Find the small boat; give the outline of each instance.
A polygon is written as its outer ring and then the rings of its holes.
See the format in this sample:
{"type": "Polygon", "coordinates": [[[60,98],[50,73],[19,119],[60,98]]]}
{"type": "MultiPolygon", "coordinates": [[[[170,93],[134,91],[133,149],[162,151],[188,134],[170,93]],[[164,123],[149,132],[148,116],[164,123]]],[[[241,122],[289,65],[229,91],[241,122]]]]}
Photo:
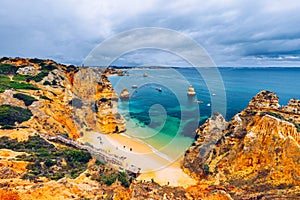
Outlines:
{"type": "Polygon", "coordinates": [[[212,93],[212,96],[216,96],[216,94],[214,93],[212,93]]]}
{"type": "Polygon", "coordinates": [[[188,96],[195,96],[196,95],[196,91],[195,93],[193,86],[192,88],[192,85],[190,85],[187,93],[188,96]]]}
{"type": "Polygon", "coordinates": [[[156,90],[159,90],[157,91],[162,92],[162,88],[156,88],[156,90]]]}
{"type": "Polygon", "coordinates": [[[212,105],[209,103],[206,105],[209,107],[212,105]]]}
{"type": "Polygon", "coordinates": [[[149,75],[146,73],[144,73],[143,76],[146,77],[149,75]]]}
{"type": "Polygon", "coordinates": [[[204,102],[200,100],[194,100],[194,102],[198,104],[202,104],[204,102]]]}
{"type": "Polygon", "coordinates": [[[136,85],[132,85],[133,90],[134,89],[138,88],[138,86],[136,85]]]}

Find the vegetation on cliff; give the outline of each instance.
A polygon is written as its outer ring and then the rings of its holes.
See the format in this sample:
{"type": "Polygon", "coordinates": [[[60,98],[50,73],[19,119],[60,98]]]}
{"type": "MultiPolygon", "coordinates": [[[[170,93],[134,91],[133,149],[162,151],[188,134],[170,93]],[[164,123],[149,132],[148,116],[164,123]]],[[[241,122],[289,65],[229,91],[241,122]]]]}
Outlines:
{"type": "Polygon", "coordinates": [[[80,68],[73,65],[65,65],[57,63],[51,60],[14,58],[0,58],[0,94],[0,104],[7,104],[20,107],[24,107],[28,106],[33,116],[33,120],[27,123],[28,128],[51,135],[64,132],[68,133],[70,137],[75,139],[79,138],[81,133],[87,130],[92,130],[105,133],[113,133],[116,129],[120,132],[127,130],[124,118],[118,114],[116,109],[117,103],[112,101],[118,98],[109,81],[101,69],[87,68],[80,68]],[[30,106],[34,101],[38,101],[34,106],[30,106]]]}
{"type": "Polygon", "coordinates": [[[8,75],[2,74],[0,74],[0,93],[4,92],[6,89],[10,89],[11,88],[17,90],[21,89],[30,90],[39,90],[39,88],[31,84],[25,82],[11,81],[8,75]]]}
{"type": "Polygon", "coordinates": [[[30,110],[15,106],[5,105],[0,105],[0,125],[3,126],[8,125],[13,126],[16,122],[20,123],[29,120],[32,115],[32,114],[30,110]]]}
{"type": "MultiPolygon", "coordinates": [[[[24,152],[28,155],[19,155],[9,160],[1,160],[0,172],[7,172],[17,174],[11,162],[22,162],[27,164],[27,171],[22,173],[23,181],[29,183],[26,179],[44,182],[38,186],[43,188],[49,179],[58,181],[50,181],[69,191],[74,192],[69,186],[70,182],[81,178],[80,184],[89,183],[83,187],[79,186],[81,193],[75,197],[79,199],[88,196],[94,199],[94,193],[104,198],[114,198],[119,191],[125,194],[124,199],[136,199],[145,198],[160,199],[164,198],[171,199],[177,198],[184,199],[231,199],[228,193],[235,199],[266,198],[288,197],[295,198],[299,197],[300,173],[300,137],[299,133],[300,121],[300,101],[293,98],[286,107],[278,105],[278,98],[274,93],[267,91],[262,91],[253,98],[246,109],[236,115],[228,122],[219,114],[214,115],[198,128],[196,140],[190,148],[186,151],[183,164],[184,171],[199,181],[199,184],[186,189],[179,187],[161,186],[153,182],[136,182],[129,178],[127,174],[98,163],[92,163],[91,156],[89,152],[69,147],[52,144],[38,136],[31,136],[25,141],[20,141],[6,137],[0,138],[0,149],[10,149],[16,152],[24,152]],[[39,177],[47,177],[46,181],[39,177]]],[[[118,98],[107,78],[102,72],[93,69],[62,65],[50,60],[10,58],[2,58],[0,66],[0,93],[9,88],[16,89],[1,94],[0,117],[0,124],[2,128],[9,127],[15,130],[1,130],[9,135],[42,133],[52,135],[63,133],[70,138],[76,139],[85,131],[100,131],[104,133],[122,132],[126,129],[124,121],[121,115],[115,112],[118,98]],[[16,122],[20,123],[24,122],[24,128],[14,126],[16,122]]],[[[0,183],[0,187],[14,188],[13,184],[8,178],[6,183],[0,183]]]]}
{"type": "Polygon", "coordinates": [[[30,136],[28,140],[26,141],[19,142],[15,139],[9,139],[8,137],[4,137],[0,138],[0,149],[4,148],[19,152],[25,152],[30,155],[23,155],[17,156],[17,160],[27,161],[31,163],[27,166],[28,172],[22,176],[25,179],[36,180],[40,177],[46,177],[55,180],[65,177],[77,178],[79,175],[87,169],[87,164],[92,157],[89,152],[82,150],[75,149],[71,147],[59,148],[50,143],[38,136],[30,136]]]}
{"type": "Polygon", "coordinates": [[[0,73],[3,74],[12,75],[16,74],[16,72],[18,69],[18,67],[10,64],[1,64],[0,69],[0,73]]]}
{"type": "Polygon", "coordinates": [[[117,181],[124,187],[128,188],[132,182],[133,180],[134,179],[127,174],[128,173],[118,171],[118,170],[111,168],[106,167],[103,163],[102,165],[99,161],[97,161],[97,165],[94,166],[90,169],[92,174],[91,175],[91,179],[94,180],[95,180],[101,184],[105,184],[105,185],[109,186],[116,182],[117,181]]]}
{"type": "Polygon", "coordinates": [[[34,101],[36,101],[38,100],[34,98],[34,97],[26,95],[27,94],[17,93],[12,95],[14,96],[13,97],[23,101],[26,106],[30,106],[34,101]]]}
{"type": "Polygon", "coordinates": [[[40,72],[36,75],[35,76],[31,75],[16,74],[13,78],[13,80],[18,81],[28,81],[32,80],[36,82],[40,82],[44,77],[48,76],[48,74],[53,70],[58,68],[55,65],[51,64],[46,64],[42,62],[40,65],[41,65],[40,72]]]}

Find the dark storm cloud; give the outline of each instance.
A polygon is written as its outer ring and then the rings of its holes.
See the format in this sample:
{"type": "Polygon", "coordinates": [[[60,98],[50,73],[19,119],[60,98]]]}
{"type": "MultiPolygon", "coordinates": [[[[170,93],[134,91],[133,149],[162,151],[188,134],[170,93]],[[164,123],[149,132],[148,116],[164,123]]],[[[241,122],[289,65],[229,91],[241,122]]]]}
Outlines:
{"type": "MultiPolygon", "coordinates": [[[[29,0],[25,1],[13,0],[1,0],[0,5],[0,48],[1,56],[15,56],[52,58],[60,62],[80,64],[93,48],[105,39],[127,29],[146,27],[160,27],[173,29],[191,37],[205,48],[217,64],[222,66],[267,65],[288,65],[299,66],[300,34],[300,28],[299,24],[300,18],[300,2],[292,0],[278,1],[264,0],[258,1],[225,0],[199,1],[193,0],[179,1],[167,1],[157,0],[145,1],[89,0],[85,1],[73,0],[29,0]]],[[[163,60],[165,56],[160,56],[156,53],[149,57],[139,52],[123,58],[118,63],[128,63],[141,64],[155,61],[159,63],[159,59],[163,60]]],[[[171,57],[171,64],[182,62],[180,58],[171,57]]],[[[152,35],[152,39],[162,43],[160,35],[152,35]]],[[[115,49],[108,49],[107,53],[109,58],[109,52],[115,49]]],[[[175,45],[181,41],[172,41],[175,45]]],[[[144,52],[149,54],[149,50],[144,52]]]]}

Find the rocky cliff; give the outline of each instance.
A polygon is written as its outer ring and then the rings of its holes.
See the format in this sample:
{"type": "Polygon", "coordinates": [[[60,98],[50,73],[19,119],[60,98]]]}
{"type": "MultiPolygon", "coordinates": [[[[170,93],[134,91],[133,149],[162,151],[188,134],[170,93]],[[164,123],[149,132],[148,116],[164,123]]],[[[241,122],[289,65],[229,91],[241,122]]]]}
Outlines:
{"type": "Polygon", "coordinates": [[[200,182],[210,183],[214,185],[222,186],[235,199],[258,199],[262,198],[267,199],[283,198],[288,197],[298,200],[300,193],[300,138],[299,120],[300,114],[298,110],[300,105],[298,100],[291,100],[287,106],[279,106],[277,94],[267,91],[262,91],[252,98],[247,108],[233,117],[229,122],[226,122],[222,116],[216,113],[201,126],[197,129],[197,138],[193,145],[186,151],[182,169],[200,182]]]}
{"type": "MultiPolygon", "coordinates": [[[[87,131],[98,131],[104,133],[118,133],[126,130],[125,121],[121,115],[117,113],[117,103],[118,97],[107,78],[104,74],[109,75],[109,70],[104,71],[100,69],[86,68],[81,68],[71,65],[62,65],[50,60],[11,58],[1,58],[0,63],[1,82],[0,89],[0,105],[8,105],[20,107],[30,110],[32,117],[27,121],[16,124],[13,121],[14,128],[22,127],[22,132],[28,132],[28,134],[37,133],[42,133],[50,135],[60,134],[68,134],[69,137],[76,139],[82,134],[87,131]],[[28,101],[32,98],[32,102],[28,101]]],[[[1,124],[2,126],[7,124],[1,124]]]]}
{"type": "Polygon", "coordinates": [[[63,65],[50,60],[11,58],[1,58],[0,64],[0,199],[208,199],[220,199],[224,200],[237,199],[300,199],[300,100],[293,99],[285,106],[280,106],[278,97],[273,92],[263,91],[253,97],[246,109],[236,115],[227,123],[221,115],[216,113],[197,129],[197,136],[192,146],[186,151],[182,165],[184,171],[198,181],[198,184],[185,188],[158,184],[154,182],[134,181],[126,174],[104,165],[95,160],[89,153],[84,150],[48,141],[38,135],[60,135],[74,139],[78,138],[87,131],[99,131],[105,133],[117,133],[125,130],[125,121],[122,116],[117,113],[117,102],[118,98],[106,76],[112,74],[123,75],[120,71],[111,69],[103,70],[63,65]]]}

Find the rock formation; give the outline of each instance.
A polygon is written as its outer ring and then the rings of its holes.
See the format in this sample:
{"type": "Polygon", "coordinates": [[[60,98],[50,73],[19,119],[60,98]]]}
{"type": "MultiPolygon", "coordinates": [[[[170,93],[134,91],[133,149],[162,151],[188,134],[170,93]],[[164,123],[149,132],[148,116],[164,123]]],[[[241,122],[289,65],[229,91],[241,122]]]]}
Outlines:
{"type": "Polygon", "coordinates": [[[300,135],[298,121],[298,100],[291,100],[288,105],[281,108],[278,103],[278,98],[274,93],[267,91],[262,91],[253,98],[246,109],[236,115],[227,123],[219,113],[214,115],[198,128],[196,142],[186,151],[183,166],[184,171],[201,182],[210,182],[215,185],[223,186],[231,195],[235,199],[239,199],[262,198],[271,199],[288,196],[295,199],[300,193],[300,135]]]}
{"type": "MultiPolygon", "coordinates": [[[[7,109],[7,105],[18,107],[31,112],[32,116],[29,120],[13,125],[0,127],[0,138],[2,142],[0,150],[0,199],[158,199],[220,199],[224,200],[237,199],[300,199],[300,100],[292,99],[287,106],[280,106],[278,97],[274,93],[267,91],[262,91],[252,98],[247,108],[236,115],[227,123],[221,115],[216,113],[197,129],[197,136],[192,146],[186,151],[182,166],[184,171],[198,181],[198,184],[185,188],[158,184],[153,181],[147,182],[130,181],[125,175],[113,169],[108,168],[90,157],[86,160],[81,161],[84,157],[82,151],[44,140],[36,135],[64,135],[77,140],[85,131],[100,131],[104,133],[115,133],[124,131],[126,127],[124,118],[117,112],[117,105],[118,97],[107,78],[110,73],[121,75],[122,73],[113,69],[102,70],[87,68],[81,68],[71,65],[62,65],[50,60],[11,58],[1,58],[0,63],[0,105],[7,109]],[[78,167],[65,167],[73,163],[75,158],[78,167]],[[63,178],[55,176],[59,170],[63,178]],[[78,173],[75,179],[70,178],[74,173],[78,173]],[[34,135],[35,141],[28,141],[34,135]]],[[[129,99],[129,91],[125,89],[119,97],[129,99]]],[[[8,113],[4,110],[1,117],[8,113]]]]}
{"type": "MultiPolygon", "coordinates": [[[[13,97],[14,94],[21,93],[37,100],[27,107],[32,112],[33,116],[29,121],[21,124],[28,127],[27,131],[32,133],[36,132],[50,135],[54,135],[60,133],[66,133],[73,138],[79,138],[81,134],[87,131],[98,131],[104,133],[113,133],[125,131],[126,129],[125,119],[117,112],[117,101],[118,97],[104,73],[102,69],[81,68],[71,65],[62,65],[50,60],[31,59],[11,58],[6,59],[1,59],[1,65],[5,65],[11,68],[10,72],[11,79],[18,85],[24,86],[31,85],[39,90],[33,90],[29,89],[16,91],[8,90],[0,94],[0,105],[5,104],[13,105],[21,107],[25,107],[22,101],[13,97]]],[[[108,69],[105,74],[110,74],[108,69]]],[[[10,87],[9,82],[6,83],[10,87]]]]}
{"type": "Polygon", "coordinates": [[[28,75],[35,76],[39,74],[41,72],[33,66],[26,66],[24,67],[20,67],[17,71],[18,74],[24,75],[28,75]]]}
{"type": "Polygon", "coordinates": [[[128,101],[130,97],[130,92],[125,88],[121,91],[120,95],[120,99],[124,101],[128,101]]]}
{"type": "Polygon", "coordinates": [[[190,85],[188,90],[187,93],[188,96],[195,96],[196,94],[196,92],[195,92],[193,87],[191,86],[193,85],[190,85]]]}

